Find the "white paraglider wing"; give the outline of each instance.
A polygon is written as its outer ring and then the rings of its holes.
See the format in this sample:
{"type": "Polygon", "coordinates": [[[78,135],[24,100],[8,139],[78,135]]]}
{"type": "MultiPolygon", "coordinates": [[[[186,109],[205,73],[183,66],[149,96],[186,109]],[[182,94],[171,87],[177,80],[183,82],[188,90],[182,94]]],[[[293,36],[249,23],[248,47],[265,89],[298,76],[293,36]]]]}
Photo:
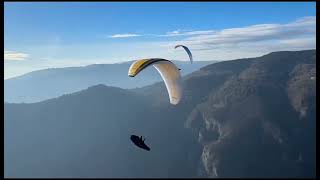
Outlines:
{"type": "Polygon", "coordinates": [[[164,81],[169,95],[171,105],[172,104],[178,104],[180,100],[182,95],[181,84],[181,77],[179,71],[175,65],[167,61],[162,61],[158,62],[153,64],[153,65],[158,71],[161,75],[161,76],[164,81]]]}
{"type": "Polygon", "coordinates": [[[148,59],[144,59],[138,60],[131,64],[131,65],[128,72],[128,76],[133,77],[134,77],[140,72],[144,69],[152,65],[155,67],[160,74],[166,86],[166,88],[168,92],[170,100],[170,103],[175,105],[178,104],[182,96],[181,80],[181,76],[179,70],[176,66],[175,64],[170,61],[165,59],[155,58],[152,58],[148,59]]]}

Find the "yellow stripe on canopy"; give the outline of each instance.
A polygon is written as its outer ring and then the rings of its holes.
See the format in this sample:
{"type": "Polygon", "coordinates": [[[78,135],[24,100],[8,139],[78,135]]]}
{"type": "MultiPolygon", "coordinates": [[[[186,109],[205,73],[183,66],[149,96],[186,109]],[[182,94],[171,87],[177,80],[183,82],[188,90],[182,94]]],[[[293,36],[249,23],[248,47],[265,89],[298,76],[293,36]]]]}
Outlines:
{"type": "Polygon", "coordinates": [[[143,59],[135,61],[131,66],[130,66],[128,74],[129,76],[134,77],[140,70],[144,63],[145,63],[149,60],[147,59],[143,59]]]}

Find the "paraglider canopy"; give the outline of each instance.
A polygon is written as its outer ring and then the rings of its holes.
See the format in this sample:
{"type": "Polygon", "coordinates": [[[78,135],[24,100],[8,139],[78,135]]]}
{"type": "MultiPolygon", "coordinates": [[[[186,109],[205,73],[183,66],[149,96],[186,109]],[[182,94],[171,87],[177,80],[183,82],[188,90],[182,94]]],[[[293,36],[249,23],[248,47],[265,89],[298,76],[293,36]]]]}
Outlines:
{"type": "Polygon", "coordinates": [[[140,72],[146,68],[151,66],[152,65],[155,67],[160,74],[165,83],[169,95],[170,101],[170,103],[175,105],[179,103],[180,100],[182,95],[181,80],[181,76],[179,70],[174,63],[170,61],[165,59],[155,58],[152,58],[148,59],[144,59],[138,60],[132,63],[130,67],[128,72],[128,76],[133,77],[134,77],[140,72]]]}
{"type": "Polygon", "coordinates": [[[131,135],[131,136],[130,138],[133,143],[137,146],[148,151],[150,151],[150,148],[145,144],[143,138],[142,140],[142,136],[140,137],[139,137],[135,135],[131,135]]]}
{"type": "Polygon", "coordinates": [[[193,59],[192,54],[188,47],[187,47],[183,45],[177,45],[176,44],[175,49],[179,47],[182,47],[187,53],[189,57],[191,64],[193,63],[193,59]]]}

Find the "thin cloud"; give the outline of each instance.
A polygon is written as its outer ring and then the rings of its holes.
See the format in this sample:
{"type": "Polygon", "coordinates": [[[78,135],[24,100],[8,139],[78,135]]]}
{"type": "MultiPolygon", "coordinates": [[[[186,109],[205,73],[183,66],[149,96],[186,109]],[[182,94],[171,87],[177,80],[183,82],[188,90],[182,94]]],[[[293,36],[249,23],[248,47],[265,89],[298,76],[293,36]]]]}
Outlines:
{"type": "Polygon", "coordinates": [[[107,37],[112,38],[127,38],[134,37],[143,36],[139,34],[115,34],[107,37]]]}
{"type": "MultiPolygon", "coordinates": [[[[284,24],[258,24],[250,26],[224,29],[217,31],[211,30],[213,31],[205,34],[200,33],[187,36],[183,36],[178,40],[173,40],[159,43],[159,46],[165,49],[168,49],[168,52],[180,57],[184,57],[183,51],[180,55],[173,47],[178,44],[182,44],[188,46],[196,59],[207,60],[228,60],[261,56],[268,53],[278,51],[294,51],[312,49],[316,49],[316,19],[315,15],[310,17],[306,17],[300,18],[295,21],[284,24]]],[[[181,32],[177,31],[171,34],[181,34],[181,32]]],[[[189,31],[188,35],[193,33],[189,31]]]]}
{"type": "Polygon", "coordinates": [[[23,53],[12,51],[10,51],[4,50],[4,60],[17,61],[26,60],[29,56],[29,54],[23,53]]]}
{"type": "Polygon", "coordinates": [[[122,38],[137,37],[141,36],[150,37],[168,37],[185,36],[203,35],[205,35],[216,32],[217,31],[212,30],[208,30],[194,31],[178,30],[173,31],[167,32],[164,34],[115,34],[107,37],[110,38],[122,38]]]}
{"type": "Polygon", "coordinates": [[[269,41],[291,40],[292,39],[301,38],[302,36],[315,37],[316,29],[316,16],[311,16],[309,17],[304,17],[292,22],[285,24],[260,24],[244,27],[224,29],[219,31],[215,30],[202,30],[190,31],[178,29],[178,30],[168,32],[164,34],[116,34],[108,37],[113,38],[125,38],[141,36],[150,37],[182,37],[182,39],[178,41],[173,41],[176,43],[183,44],[191,46],[195,49],[201,50],[202,49],[222,47],[236,46],[242,43],[251,43],[269,41]]]}
{"type": "Polygon", "coordinates": [[[216,32],[217,31],[212,30],[208,30],[196,31],[188,31],[178,30],[174,30],[176,31],[167,32],[167,33],[163,35],[158,35],[161,36],[166,36],[170,37],[177,36],[185,36],[200,35],[204,35],[216,32]]]}
{"type": "Polygon", "coordinates": [[[289,40],[293,42],[295,38],[296,39],[303,37],[315,38],[316,28],[316,17],[305,17],[293,22],[285,24],[261,24],[238,28],[232,28],[214,32],[206,35],[200,34],[202,35],[191,36],[181,40],[179,43],[186,44],[192,46],[196,49],[201,49],[206,48],[210,49],[214,48],[230,46],[234,46],[238,45],[242,43],[252,43],[269,41],[273,41],[276,43],[281,40],[289,40]]]}

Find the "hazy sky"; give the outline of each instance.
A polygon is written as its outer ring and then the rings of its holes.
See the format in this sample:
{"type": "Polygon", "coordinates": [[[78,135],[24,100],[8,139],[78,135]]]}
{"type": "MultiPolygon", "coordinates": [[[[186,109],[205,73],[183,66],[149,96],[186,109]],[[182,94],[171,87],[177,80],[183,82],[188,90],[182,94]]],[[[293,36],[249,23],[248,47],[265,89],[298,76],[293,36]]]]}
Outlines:
{"type": "Polygon", "coordinates": [[[272,51],[312,49],[316,47],[316,2],[287,2],[283,3],[271,2],[258,3],[244,2],[209,2],[193,3],[135,2],[131,3],[125,2],[97,2],[93,3],[85,2],[53,2],[49,3],[41,2],[5,2],[4,13],[4,65],[5,79],[26,73],[35,70],[54,67],[80,66],[97,63],[110,63],[126,61],[140,58],[155,57],[180,60],[188,60],[187,54],[182,50],[174,50],[174,45],[179,44],[187,45],[193,53],[194,61],[201,60],[229,60],[238,58],[259,56],[272,51]]]}

